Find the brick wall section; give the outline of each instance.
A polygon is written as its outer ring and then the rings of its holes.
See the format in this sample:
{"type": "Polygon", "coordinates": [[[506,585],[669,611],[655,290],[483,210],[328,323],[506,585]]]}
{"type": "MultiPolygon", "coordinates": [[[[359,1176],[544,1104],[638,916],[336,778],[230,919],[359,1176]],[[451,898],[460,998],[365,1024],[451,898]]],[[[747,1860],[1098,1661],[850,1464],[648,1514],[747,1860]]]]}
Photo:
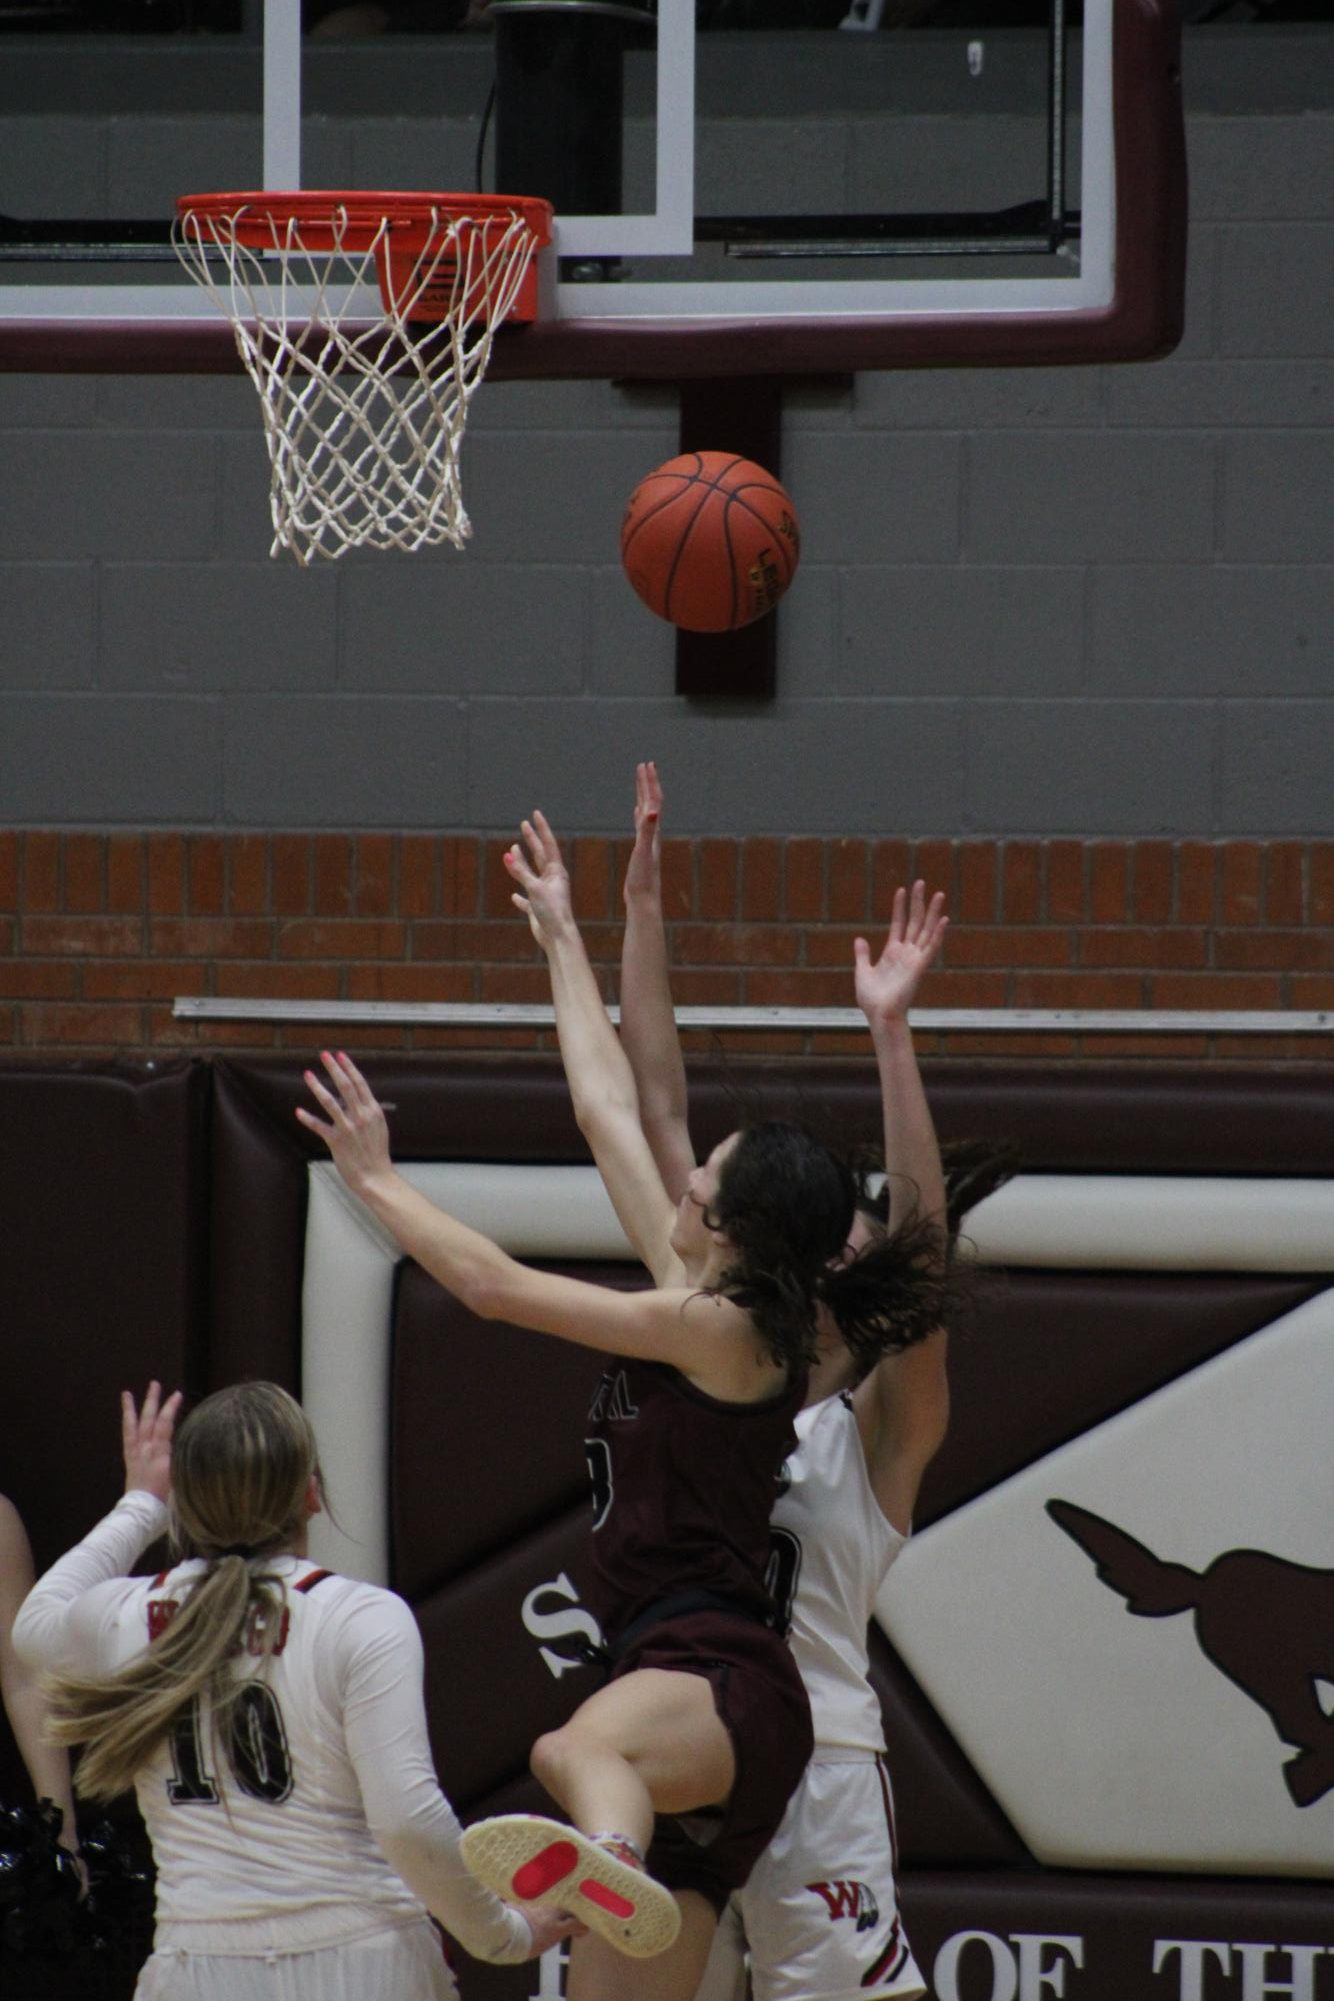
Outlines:
{"type": "MultiPolygon", "coordinates": [[[[928,1007],[1334,1010],[1334,840],[845,840],[763,837],[667,840],[663,874],[677,1000],[684,1004],[851,1005],[852,937],[885,925],[895,885],[918,874],[946,890],[953,919],[943,960],[922,996],[928,1007]]],[[[0,1048],[12,1052],[145,1054],[185,1048],[308,1049],[320,1040],[319,1027],[175,1020],[175,996],[325,1000],[530,1001],[548,998],[545,970],[526,927],[512,908],[501,840],[471,835],[18,831],[0,832],[0,1048]]],[[[1329,1037],[1066,1036],[992,1033],[922,1037],[926,1054],[1291,1060],[1328,1055],[1329,1037]]],[[[608,996],[614,997],[625,842],[587,834],[567,843],[577,913],[608,996]]],[[[542,1032],[344,1026],[335,1032],[342,1043],[387,1048],[550,1046],[542,1032]]],[[[765,1033],[728,1036],[733,1051],[842,1053],[865,1048],[861,1037],[765,1033]]]]}

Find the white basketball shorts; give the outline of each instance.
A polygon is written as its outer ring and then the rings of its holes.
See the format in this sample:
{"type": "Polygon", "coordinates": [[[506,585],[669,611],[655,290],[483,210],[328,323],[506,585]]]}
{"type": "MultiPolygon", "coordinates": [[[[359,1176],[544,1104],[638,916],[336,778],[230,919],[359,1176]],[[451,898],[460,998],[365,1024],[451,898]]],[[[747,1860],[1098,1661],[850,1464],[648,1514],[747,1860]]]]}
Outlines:
{"type": "Polygon", "coordinates": [[[458,2001],[458,1989],[434,1926],[424,1921],[315,1950],[261,1954],[209,1954],[170,1949],[152,1954],[141,1970],[133,2001],[458,2001]]]}
{"type": "Polygon", "coordinates": [[[911,2001],[926,1994],[926,1985],[907,1944],[897,1906],[892,1796],[883,1760],[851,1753],[822,1755],[818,1749],[772,1842],[724,1917],[697,2001],[733,2001],[740,1994],[739,1971],[743,1931],[754,2001],[911,2001]]]}

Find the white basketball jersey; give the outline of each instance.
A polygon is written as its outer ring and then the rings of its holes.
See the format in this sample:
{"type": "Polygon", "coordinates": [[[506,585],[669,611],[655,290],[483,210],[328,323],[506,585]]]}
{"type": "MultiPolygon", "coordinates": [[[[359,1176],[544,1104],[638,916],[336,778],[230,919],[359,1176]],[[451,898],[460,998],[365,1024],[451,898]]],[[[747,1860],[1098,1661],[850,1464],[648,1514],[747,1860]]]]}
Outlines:
{"type": "Polygon", "coordinates": [[[783,1470],[787,1484],[772,1512],[774,1592],[780,1603],[791,1602],[791,1644],[810,1698],[817,1748],[839,1747],[877,1753],[885,1748],[880,1703],[868,1680],[867,1629],[880,1583],[907,1540],[888,1523],[872,1492],[851,1401],[839,1395],[802,1411],[795,1420],[798,1444],[783,1470]]]}
{"type": "MultiPolygon", "coordinates": [[[[343,1577],[325,1576],[303,1591],[318,1571],[304,1559],[284,1558],[272,1565],[287,1585],[287,1632],[272,1660],[243,1657],[236,1667],[243,1698],[230,1748],[214,1741],[207,1712],[195,1706],[136,1779],[136,1792],[157,1863],[159,1931],[214,1920],[278,1919],[286,1939],[299,1913],[304,1926],[319,1905],[338,1935],[421,1918],[423,1909],[392,1870],[370,1832],[342,1728],[344,1670],[353,1654],[368,1644],[397,1652],[406,1675],[421,1675],[407,1606],[383,1593],[343,1577]]],[[[160,1581],[129,1581],[104,1630],[109,1668],[126,1663],[146,1646],[150,1623],[164,1618],[205,1566],[187,1561],[160,1581]]]]}
{"type": "MultiPolygon", "coordinates": [[[[136,1791],[157,1866],[157,1945],[207,1953],[311,1950],[424,1921],[425,1905],[386,1858],[386,1847],[440,1917],[472,1951],[499,1959],[523,1957],[530,1945],[528,1925],[469,1877],[459,1852],[457,1819],[439,1789],[432,1763],[421,1693],[424,1654],[408,1605],[389,1591],[321,1571],[304,1558],[284,1555],[267,1566],[286,1588],[282,1629],[271,1657],[248,1645],[235,1660],[241,1695],[224,1746],[198,1698],[181,1713],[170,1735],[136,1776],[136,1791]]],[[[39,1582],[20,1613],[15,1643],[34,1664],[103,1675],[142,1657],[153,1635],[166,1631],[203,1564],[188,1560],[156,1579],[119,1576],[163,1524],[165,1510],[149,1494],[134,1491],[39,1582]]]]}

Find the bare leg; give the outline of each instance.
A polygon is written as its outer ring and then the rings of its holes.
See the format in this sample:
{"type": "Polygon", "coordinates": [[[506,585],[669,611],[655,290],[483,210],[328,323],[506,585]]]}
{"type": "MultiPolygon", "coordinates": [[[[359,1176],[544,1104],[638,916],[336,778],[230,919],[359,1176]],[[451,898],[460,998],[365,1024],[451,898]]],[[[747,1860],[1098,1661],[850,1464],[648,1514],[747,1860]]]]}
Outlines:
{"type": "Polygon", "coordinates": [[[593,1934],[572,1941],[566,2001],[627,2001],[631,1994],[635,2001],[692,2001],[706,1965],[717,1918],[709,1901],[696,1891],[683,1891],[677,1894],[682,1922],[676,1941],[666,1952],[629,1966],[625,1958],[593,1934]]]}
{"type": "Polygon", "coordinates": [[[647,1849],[656,1812],[681,1813],[726,1801],[735,1779],[735,1759],[730,1737],[715,1708],[711,1684],[701,1675],[644,1668],[613,1682],[586,1701],[564,1727],[539,1739],[532,1752],[533,1773],[566,1810],[577,1827],[587,1834],[620,1833],[647,1849]]]}
{"type": "Polygon", "coordinates": [[[707,1964],[695,1996],[695,2001],[746,2001],[750,1992],[746,1963],[746,1941],[737,1901],[733,1899],[723,1913],[715,1932],[707,1964]]]}

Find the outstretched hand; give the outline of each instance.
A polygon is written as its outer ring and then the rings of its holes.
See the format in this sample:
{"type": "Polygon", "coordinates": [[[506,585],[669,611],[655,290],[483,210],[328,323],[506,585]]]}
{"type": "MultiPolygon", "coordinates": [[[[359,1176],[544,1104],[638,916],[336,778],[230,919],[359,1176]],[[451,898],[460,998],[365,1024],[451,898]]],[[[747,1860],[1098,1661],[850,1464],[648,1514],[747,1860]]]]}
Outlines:
{"type": "Polygon", "coordinates": [[[504,860],[512,878],[521,886],[510,899],[527,916],[534,936],[543,949],[549,951],[561,929],[573,921],[569,879],[555,835],[541,811],[535,811],[531,820],[521,821],[521,840],[505,852],[504,860]]]}
{"type": "Polygon", "coordinates": [[[889,934],[878,959],[872,960],[868,942],[859,936],[854,942],[856,1000],[873,1029],[878,1024],[906,1017],[922,979],[939,952],[948,925],[943,892],[936,892],[927,904],[924,881],[914,882],[910,896],[901,885],[895,892],[889,934]]]}
{"type": "Polygon", "coordinates": [[[328,1116],[323,1120],[301,1105],[296,1108],[296,1118],[325,1142],[342,1179],[354,1193],[361,1195],[376,1177],[392,1169],[387,1122],[382,1109],[361,1072],[345,1053],[323,1051],[320,1056],[329,1080],[327,1084],[311,1069],[304,1072],[305,1083],[328,1116]]]}
{"type": "Polygon", "coordinates": [[[627,904],[633,896],[656,896],[660,894],[660,841],[663,794],[655,762],[647,761],[636,765],[636,795],[634,816],[635,842],[626,870],[623,893],[627,904]]]}
{"type": "Polygon", "coordinates": [[[169,1494],[171,1482],[171,1447],[175,1422],[182,1400],[182,1392],[175,1392],[163,1402],[160,1384],[154,1379],[147,1387],[141,1408],[136,1408],[133,1394],[126,1390],[121,1392],[122,1442],[126,1478],[125,1491],[146,1491],[165,1502],[169,1494]]]}

